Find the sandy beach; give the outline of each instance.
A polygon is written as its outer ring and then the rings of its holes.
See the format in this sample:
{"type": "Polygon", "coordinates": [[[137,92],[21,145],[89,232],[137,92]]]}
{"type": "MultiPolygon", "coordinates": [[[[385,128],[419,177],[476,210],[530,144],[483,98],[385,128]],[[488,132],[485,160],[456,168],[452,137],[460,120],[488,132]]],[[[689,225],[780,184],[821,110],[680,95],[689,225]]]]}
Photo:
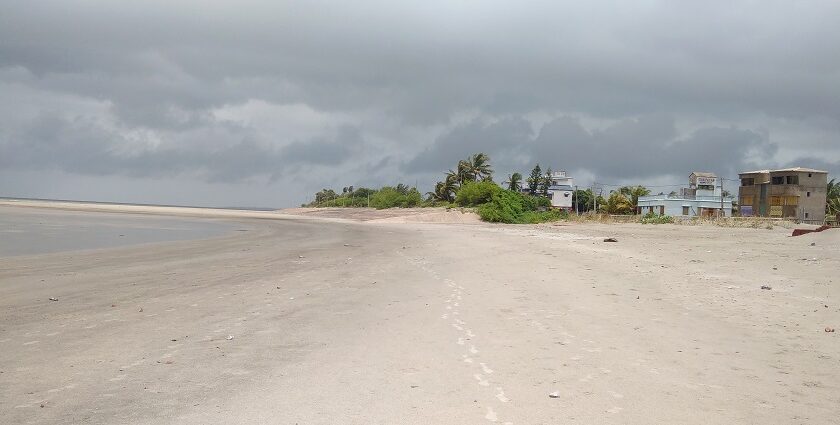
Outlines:
{"type": "Polygon", "coordinates": [[[840,335],[825,328],[840,328],[840,229],[791,238],[789,228],[757,229],[702,226],[567,223],[535,226],[488,225],[457,211],[380,216],[334,210],[270,212],[176,208],[2,202],[22,214],[49,211],[90,214],[158,215],[222,220],[234,230],[209,238],[0,258],[0,415],[5,423],[258,424],[538,424],[561,423],[604,424],[694,423],[831,424],[840,416],[840,335]]]}

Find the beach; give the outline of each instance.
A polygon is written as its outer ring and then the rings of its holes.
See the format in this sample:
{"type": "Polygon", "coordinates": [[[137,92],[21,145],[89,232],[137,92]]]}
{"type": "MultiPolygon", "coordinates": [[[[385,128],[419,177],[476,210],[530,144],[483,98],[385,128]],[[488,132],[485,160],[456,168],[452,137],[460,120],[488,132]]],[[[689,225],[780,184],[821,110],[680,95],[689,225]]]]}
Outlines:
{"type": "Polygon", "coordinates": [[[294,210],[272,212],[31,202],[0,202],[18,214],[112,215],[218,221],[226,230],[196,237],[0,258],[0,416],[10,423],[35,424],[60,423],[203,424],[211,423],[348,424],[738,423],[835,424],[840,410],[840,335],[825,330],[840,327],[840,229],[790,238],[790,229],[665,225],[566,223],[533,226],[489,225],[461,211],[415,211],[404,215],[363,210],[294,210]]]}

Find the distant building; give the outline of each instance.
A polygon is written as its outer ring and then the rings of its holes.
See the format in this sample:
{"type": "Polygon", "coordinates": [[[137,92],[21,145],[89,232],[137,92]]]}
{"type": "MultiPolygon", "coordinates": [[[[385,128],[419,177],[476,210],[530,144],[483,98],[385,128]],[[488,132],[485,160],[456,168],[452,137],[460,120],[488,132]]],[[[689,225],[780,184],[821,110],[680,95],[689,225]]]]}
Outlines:
{"type": "MultiPolygon", "coordinates": [[[[563,209],[572,209],[573,205],[574,179],[568,176],[566,171],[557,171],[551,173],[551,184],[548,189],[548,197],[551,201],[553,207],[563,209]]],[[[531,193],[526,182],[520,189],[520,193],[527,194],[531,193]]],[[[509,185],[510,181],[506,181],[502,184],[506,189],[509,185]]]]}
{"type": "Polygon", "coordinates": [[[741,185],[739,189],[740,212],[742,216],[753,216],[787,218],[793,218],[810,222],[823,222],[825,218],[825,211],[828,173],[825,171],[798,167],[775,170],[763,170],[740,173],[741,185]]]}
{"type": "Polygon", "coordinates": [[[689,176],[689,188],[681,188],[679,192],[673,192],[669,194],[664,194],[639,197],[636,212],[641,215],[650,213],[680,217],[704,217],[731,216],[733,197],[723,197],[718,177],[714,173],[694,172],[689,176]]]}
{"type": "Polygon", "coordinates": [[[551,201],[553,207],[563,209],[572,209],[573,205],[574,178],[567,176],[566,171],[556,171],[551,174],[551,184],[548,189],[548,197],[551,201]]]}

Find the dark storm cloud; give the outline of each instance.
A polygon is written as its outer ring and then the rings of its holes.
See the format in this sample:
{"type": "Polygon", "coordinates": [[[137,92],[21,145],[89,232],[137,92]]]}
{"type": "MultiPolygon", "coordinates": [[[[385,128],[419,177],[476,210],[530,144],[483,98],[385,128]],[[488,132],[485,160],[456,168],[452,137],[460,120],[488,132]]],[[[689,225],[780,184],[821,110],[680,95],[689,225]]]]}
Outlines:
{"type": "Polygon", "coordinates": [[[283,174],[289,165],[299,166],[340,165],[365,143],[358,130],[351,127],[342,127],[334,137],[295,142],[279,148],[257,142],[247,136],[223,132],[203,132],[192,137],[228,139],[214,148],[210,143],[199,144],[183,139],[188,148],[169,146],[156,148],[130,140],[118,132],[110,131],[93,122],[79,121],[68,121],[53,115],[45,115],[32,122],[23,132],[13,135],[14,142],[0,143],[0,165],[5,169],[46,169],[81,174],[144,177],[177,176],[182,174],[197,173],[213,182],[235,182],[258,176],[270,175],[274,178],[283,174]]]}
{"type": "Polygon", "coordinates": [[[826,0],[805,3],[736,1],[684,2],[551,2],[525,5],[514,2],[318,2],[248,1],[226,3],[193,1],[93,2],[53,1],[0,3],[0,151],[5,169],[55,168],[77,174],[163,177],[194,176],[214,183],[286,175],[305,179],[308,165],[322,166],[333,175],[323,179],[366,179],[358,164],[383,164],[374,172],[411,180],[444,170],[469,153],[487,151],[500,171],[518,169],[536,161],[614,178],[647,178],[705,168],[727,173],[749,165],[779,164],[828,156],[827,165],[836,164],[840,149],[836,134],[840,124],[840,31],[836,25],[840,3],[826,0]],[[279,107],[302,104],[311,112],[299,116],[279,107]],[[236,109],[256,100],[268,106],[259,111],[236,109]],[[299,134],[286,129],[300,123],[299,134]]]}
{"type": "Polygon", "coordinates": [[[749,166],[746,158],[769,159],[776,153],[777,146],[756,132],[736,128],[706,127],[681,136],[677,131],[672,118],[662,115],[621,121],[596,131],[587,130],[576,117],[563,116],[546,123],[533,139],[527,122],[523,120],[506,119],[494,124],[484,125],[474,121],[458,128],[439,138],[431,148],[423,152],[405,165],[410,171],[434,171],[450,166],[453,161],[475,152],[487,152],[501,170],[527,171],[535,164],[571,169],[585,169],[603,178],[612,179],[636,178],[643,179],[664,175],[680,175],[695,170],[710,170],[732,176],[749,166]]]}

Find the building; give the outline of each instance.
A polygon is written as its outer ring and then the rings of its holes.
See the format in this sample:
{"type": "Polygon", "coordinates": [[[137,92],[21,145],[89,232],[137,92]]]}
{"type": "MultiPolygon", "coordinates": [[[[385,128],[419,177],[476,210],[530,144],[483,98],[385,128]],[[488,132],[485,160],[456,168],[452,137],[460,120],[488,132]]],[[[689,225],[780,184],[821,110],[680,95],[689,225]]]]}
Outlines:
{"type": "Polygon", "coordinates": [[[641,215],[651,213],[678,217],[706,217],[731,216],[733,197],[722,197],[722,188],[716,175],[712,173],[700,172],[693,172],[689,177],[689,188],[681,188],[679,192],[639,197],[636,212],[641,215]]]}
{"type": "Polygon", "coordinates": [[[824,171],[798,167],[775,170],[763,170],[739,173],[741,183],[739,191],[740,212],[742,216],[753,216],[787,218],[792,218],[804,221],[822,223],[825,219],[825,210],[828,173],[824,171]]]}
{"type": "MultiPolygon", "coordinates": [[[[568,176],[566,171],[557,171],[552,173],[550,177],[551,183],[548,189],[548,197],[551,201],[552,207],[563,209],[573,209],[574,178],[568,176]]],[[[530,194],[530,190],[526,182],[520,189],[520,193],[526,194],[530,194]]],[[[502,186],[509,187],[509,181],[505,181],[502,186]]]]}
{"type": "Polygon", "coordinates": [[[573,208],[573,204],[574,178],[567,176],[566,171],[557,171],[550,174],[551,184],[548,189],[548,196],[554,208],[567,209],[571,210],[573,208]]]}

